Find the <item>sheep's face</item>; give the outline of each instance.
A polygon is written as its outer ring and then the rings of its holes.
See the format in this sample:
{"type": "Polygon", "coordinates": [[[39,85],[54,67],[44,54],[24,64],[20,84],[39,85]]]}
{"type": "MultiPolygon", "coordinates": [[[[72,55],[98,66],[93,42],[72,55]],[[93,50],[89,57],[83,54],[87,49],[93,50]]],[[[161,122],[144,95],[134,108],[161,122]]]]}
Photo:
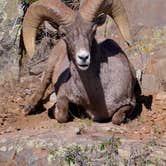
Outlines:
{"type": "Polygon", "coordinates": [[[75,20],[75,22],[68,27],[67,28],[61,27],[66,30],[65,31],[64,33],[66,33],[64,39],[67,45],[67,46],[69,53],[69,57],[75,64],[80,70],[86,70],[89,68],[91,61],[91,54],[92,42],[93,42],[96,31],[97,24],[84,22],[84,20],[80,18],[79,18],[75,20]]]}

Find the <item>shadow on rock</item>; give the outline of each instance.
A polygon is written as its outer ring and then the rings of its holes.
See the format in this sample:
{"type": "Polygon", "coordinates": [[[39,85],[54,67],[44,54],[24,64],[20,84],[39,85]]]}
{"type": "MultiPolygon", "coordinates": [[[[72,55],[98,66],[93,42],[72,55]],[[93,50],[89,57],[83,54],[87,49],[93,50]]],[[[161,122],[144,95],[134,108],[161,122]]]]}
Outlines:
{"type": "Polygon", "coordinates": [[[135,89],[136,101],[136,105],[135,110],[131,116],[130,117],[131,121],[132,120],[138,117],[142,112],[143,104],[145,107],[148,111],[152,111],[152,110],[151,106],[152,108],[153,96],[151,95],[147,95],[149,96],[142,95],[142,91],[138,81],[136,83],[135,89]]]}

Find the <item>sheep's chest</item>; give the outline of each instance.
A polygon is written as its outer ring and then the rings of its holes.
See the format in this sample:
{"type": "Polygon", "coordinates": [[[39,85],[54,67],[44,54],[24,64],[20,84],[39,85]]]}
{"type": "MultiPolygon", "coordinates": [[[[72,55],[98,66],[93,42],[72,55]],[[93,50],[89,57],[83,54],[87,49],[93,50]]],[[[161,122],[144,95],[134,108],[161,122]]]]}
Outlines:
{"type": "Polygon", "coordinates": [[[72,76],[71,82],[72,94],[74,101],[75,102],[83,105],[88,108],[86,109],[97,110],[102,109],[105,107],[106,109],[105,94],[106,90],[104,87],[103,83],[106,84],[108,84],[109,79],[101,80],[99,72],[91,70],[86,71],[82,71],[76,70],[72,76]]]}

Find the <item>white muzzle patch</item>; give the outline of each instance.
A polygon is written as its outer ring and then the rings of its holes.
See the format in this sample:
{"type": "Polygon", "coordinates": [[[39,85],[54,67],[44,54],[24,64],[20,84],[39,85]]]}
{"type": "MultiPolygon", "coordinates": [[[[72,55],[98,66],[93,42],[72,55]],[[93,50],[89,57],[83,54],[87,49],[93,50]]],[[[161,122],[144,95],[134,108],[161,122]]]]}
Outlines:
{"type": "Polygon", "coordinates": [[[87,70],[89,68],[90,62],[90,55],[89,51],[88,51],[84,49],[80,49],[76,54],[76,62],[78,66],[79,69],[82,70],[87,70]]]}

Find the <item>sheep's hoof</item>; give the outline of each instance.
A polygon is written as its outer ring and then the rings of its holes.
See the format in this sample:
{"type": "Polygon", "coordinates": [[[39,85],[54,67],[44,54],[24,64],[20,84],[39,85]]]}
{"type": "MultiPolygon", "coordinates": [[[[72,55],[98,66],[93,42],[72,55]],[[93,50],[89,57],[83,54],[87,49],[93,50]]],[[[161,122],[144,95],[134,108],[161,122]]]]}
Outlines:
{"type": "Polygon", "coordinates": [[[118,112],[114,114],[112,118],[112,123],[118,125],[119,125],[125,121],[125,113],[118,112]]]}
{"type": "Polygon", "coordinates": [[[68,113],[63,112],[65,111],[59,111],[56,107],[54,114],[56,120],[60,123],[64,123],[68,122],[68,113]]]}
{"type": "Polygon", "coordinates": [[[30,104],[28,104],[24,106],[23,110],[23,114],[26,116],[33,112],[34,112],[35,108],[36,107],[30,104]]]}

